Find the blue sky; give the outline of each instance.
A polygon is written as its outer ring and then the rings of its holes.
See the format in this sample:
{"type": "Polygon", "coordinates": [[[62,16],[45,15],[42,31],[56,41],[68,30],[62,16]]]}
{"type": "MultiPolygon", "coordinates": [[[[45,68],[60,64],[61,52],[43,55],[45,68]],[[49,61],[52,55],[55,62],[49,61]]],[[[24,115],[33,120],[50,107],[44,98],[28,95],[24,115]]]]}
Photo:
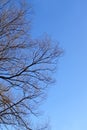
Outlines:
{"type": "Polygon", "coordinates": [[[50,118],[50,122],[52,130],[87,130],[87,1],[85,0],[33,0],[32,5],[33,3],[33,7],[35,14],[33,18],[32,31],[32,35],[35,37],[39,36],[46,32],[54,39],[58,41],[59,42],[61,47],[65,50],[65,54],[64,55],[59,61],[58,68],[55,74],[56,82],[49,91],[47,101],[44,103],[43,108],[44,112],[45,110],[45,115],[46,115],[50,118]]]}

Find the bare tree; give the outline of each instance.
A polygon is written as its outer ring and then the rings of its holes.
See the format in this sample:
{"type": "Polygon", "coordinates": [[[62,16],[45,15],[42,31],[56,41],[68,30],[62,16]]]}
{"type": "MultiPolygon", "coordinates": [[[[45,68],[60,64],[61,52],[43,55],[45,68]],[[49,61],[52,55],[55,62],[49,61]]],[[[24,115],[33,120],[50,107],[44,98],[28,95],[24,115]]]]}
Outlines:
{"type": "Polygon", "coordinates": [[[52,84],[52,73],[55,69],[57,61],[59,57],[62,52],[58,46],[59,45],[54,42],[48,37],[47,36],[43,38],[36,39],[32,39],[30,36],[30,25],[31,21],[30,18],[31,12],[30,14],[31,9],[30,7],[27,14],[27,12],[26,7],[21,4],[16,3],[14,7],[14,8],[10,5],[12,4],[10,0],[8,1],[4,0],[0,1],[0,126],[4,126],[8,127],[10,125],[15,127],[16,129],[21,127],[21,129],[32,130],[29,128],[33,128],[30,123],[31,118],[31,114],[37,116],[37,106],[40,101],[45,98],[46,89],[51,82],[52,84]]]}

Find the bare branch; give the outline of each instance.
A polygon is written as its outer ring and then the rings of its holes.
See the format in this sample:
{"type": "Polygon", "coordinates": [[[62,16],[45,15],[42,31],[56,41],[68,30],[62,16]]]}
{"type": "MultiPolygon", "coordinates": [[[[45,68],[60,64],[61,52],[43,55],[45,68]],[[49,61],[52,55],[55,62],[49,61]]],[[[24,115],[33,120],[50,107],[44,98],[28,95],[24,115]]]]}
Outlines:
{"type": "Polygon", "coordinates": [[[24,130],[29,130],[33,129],[33,125],[31,128],[31,124],[29,120],[30,120],[32,115],[37,116],[38,114],[37,107],[40,102],[44,99],[46,92],[46,88],[47,88],[49,84],[53,83],[53,79],[52,74],[56,67],[56,65],[60,55],[62,54],[62,50],[59,47],[58,43],[53,42],[48,36],[46,36],[42,38],[36,39],[32,39],[30,35],[30,25],[31,21],[30,14],[27,16],[26,8],[24,6],[17,3],[15,7],[10,9],[11,5],[11,0],[7,0],[3,1],[4,0],[0,1],[0,124],[6,126],[6,127],[10,125],[20,129],[20,127],[24,130]]]}

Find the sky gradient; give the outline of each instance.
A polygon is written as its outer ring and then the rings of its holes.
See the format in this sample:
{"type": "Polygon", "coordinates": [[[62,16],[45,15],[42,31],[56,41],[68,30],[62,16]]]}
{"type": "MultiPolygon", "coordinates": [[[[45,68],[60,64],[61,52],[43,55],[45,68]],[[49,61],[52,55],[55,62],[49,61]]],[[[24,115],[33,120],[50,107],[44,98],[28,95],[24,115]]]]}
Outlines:
{"type": "Polygon", "coordinates": [[[49,117],[52,130],[87,130],[87,1],[85,0],[33,0],[32,4],[35,14],[33,18],[32,31],[32,33],[33,37],[37,37],[43,34],[44,33],[48,33],[51,37],[59,42],[61,47],[65,50],[63,57],[60,58],[56,73],[55,74],[56,82],[49,91],[48,94],[48,98],[42,107],[45,112],[45,115],[49,117]]]}

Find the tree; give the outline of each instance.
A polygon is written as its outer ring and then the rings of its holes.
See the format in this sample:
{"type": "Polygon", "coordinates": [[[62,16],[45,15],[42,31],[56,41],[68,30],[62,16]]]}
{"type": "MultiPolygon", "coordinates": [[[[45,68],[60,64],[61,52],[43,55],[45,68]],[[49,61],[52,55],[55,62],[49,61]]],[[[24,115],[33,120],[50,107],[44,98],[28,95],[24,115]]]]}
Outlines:
{"type": "Polygon", "coordinates": [[[30,123],[31,118],[31,114],[37,116],[37,105],[38,105],[40,101],[44,99],[46,93],[46,89],[51,82],[52,84],[52,73],[55,69],[57,61],[59,57],[62,52],[58,45],[54,42],[47,36],[42,38],[34,39],[33,40],[30,36],[30,27],[31,19],[30,21],[31,15],[31,8],[28,9],[28,14],[27,11],[26,6],[23,5],[23,3],[17,3],[11,8],[12,1],[10,0],[7,1],[4,0],[0,1],[0,126],[4,125],[2,126],[8,127],[9,125],[13,126],[17,129],[21,127],[21,129],[26,130],[31,130],[32,127],[30,123]]]}

